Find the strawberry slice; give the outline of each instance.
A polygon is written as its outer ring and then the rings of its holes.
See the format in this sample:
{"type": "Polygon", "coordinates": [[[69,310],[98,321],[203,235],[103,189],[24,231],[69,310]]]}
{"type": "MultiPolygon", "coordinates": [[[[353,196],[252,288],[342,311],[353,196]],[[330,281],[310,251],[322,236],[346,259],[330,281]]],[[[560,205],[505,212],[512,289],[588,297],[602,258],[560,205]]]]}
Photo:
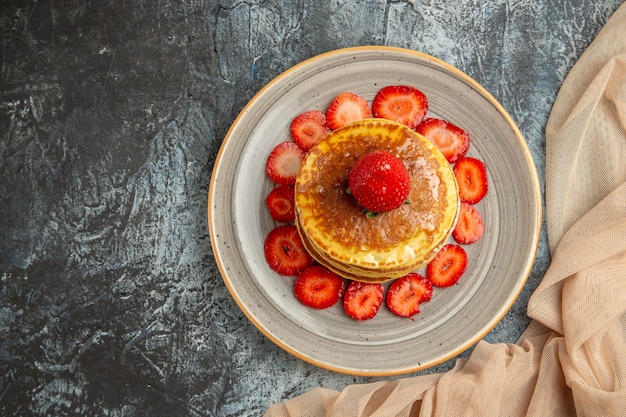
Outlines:
{"type": "Polygon", "coordinates": [[[424,118],[428,110],[428,101],[426,95],[414,87],[402,85],[394,85],[384,87],[378,92],[373,101],[372,106],[372,112],[375,117],[388,119],[405,125],[412,129],[419,125],[424,118]]]}
{"type": "Polygon", "coordinates": [[[320,309],[331,307],[340,299],[343,293],[344,285],[344,279],[321,265],[312,265],[304,270],[297,278],[294,283],[294,295],[301,303],[309,307],[320,309]]]}
{"type": "Polygon", "coordinates": [[[347,288],[344,297],[344,310],[348,316],[356,320],[365,320],[373,318],[377,314],[384,299],[384,290],[381,284],[366,283],[355,281],[351,281],[347,288]]]}
{"type": "Polygon", "coordinates": [[[335,130],[357,121],[372,117],[371,110],[367,101],[363,98],[351,92],[344,92],[335,97],[326,111],[325,115],[328,126],[333,130],[335,130]]]}
{"type": "Polygon", "coordinates": [[[290,134],[294,141],[302,150],[306,152],[320,140],[332,131],[331,130],[326,123],[326,117],[324,113],[318,110],[310,110],[296,116],[293,120],[290,126],[290,134]]]}
{"type": "Polygon", "coordinates": [[[455,164],[453,169],[459,188],[459,194],[461,201],[471,204],[476,204],[488,193],[488,182],[486,166],[483,162],[477,159],[469,157],[461,157],[455,164]]]}
{"type": "Polygon", "coordinates": [[[417,273],[409,273],[409,274],[394,281],[389,287],[386,298],[386,304],[391,312],[401,317],[410,317],[420,312],[420,304],[428,301],[432,298],[433,290],[432,284],[424,276],[417,273]]]}
{"type": "Polygon", "coordinates": [[[460,244],[472,244],[478,241],[482,237],[484,230],[484,226],[482,217],[479,211],[473,206],[463,201],[460,206],[459,217],[452,234],[453,238],[460,244]]]}
{"type": "Polygon", "coordinates": [[[410,180],[408,172],[403,162],[392,154],[382,151],[373,151],[360,157],[348,173],[348,185],[351,194],[362,207],[372,213],[380,213],[396,209],[406,202],[410,189],[410,180]]]}
{"type": "Polygon", "coordinates": [[[426,271],[426,277],[434,286],[441,287],[447,287],[453,285],[458,281],[465,271],[467,267],[467,255],[465,251],[461,246],[454,244],[446,244],[435,257],[427,266],[426,271]]]}
{"type": "Polygon", "coordinates": [[[281,185],[286,185],[295,184],[297,174],[301,164],[305,156],[305,152],[295,143],[290,141],[286,141],[280,143],[272,150],[267,159],[266,164],[266,175],[275,183],[281,185]]]}
{"type": "Polygon", "coordinates": [[[304,247],[300,236],[295,226],[291,225],[282,225],[276,227],[269,232],[264,243],[264,254],[267,262],[271,269],[281,275],[290,276],[297,276],[314,262],[304,247]]]}
{"type": "Polygon", "coordinates": [[[293,223],[295,219],[294,185],[279,185],[270,191],[265,200],[266,207],[267,207],[272,218],[278,222],[293,223]]]}
{"type": "Polygon", "coordinates": [[[468,133],[459,127],[445,120],[434,118],[426,118],[415,128],[416,132],[424,136],[440,150],[449,163],[453,163],[466,154],[470,146],[470,138],[468,133]]]}

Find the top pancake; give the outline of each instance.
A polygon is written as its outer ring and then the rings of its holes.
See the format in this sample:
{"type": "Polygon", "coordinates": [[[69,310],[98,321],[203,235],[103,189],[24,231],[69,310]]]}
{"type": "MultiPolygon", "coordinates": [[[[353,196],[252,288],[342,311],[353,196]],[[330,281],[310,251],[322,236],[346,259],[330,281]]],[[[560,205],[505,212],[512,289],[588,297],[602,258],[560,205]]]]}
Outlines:
{"type": "Polygon", "coordinates": [[[458,189],[451,167],[444,157],[427,139],[401,124],[382,119],[366,119],[330,133],[310,150],[300,168],[295,187],[296,222],[307,247],[315,258],[350,279],[362,277],[364,281],[382,281],[399,277],[423,265],[447,240],[456,222],[459,204],[458,189]],[[371,218],[365,215],[362,208],[347,192],[349,171],[359,157],[375,150],[384,150],[396,156],[405,163],[410,177],[411,187],[408,198],[409,203],[371,218]]]}

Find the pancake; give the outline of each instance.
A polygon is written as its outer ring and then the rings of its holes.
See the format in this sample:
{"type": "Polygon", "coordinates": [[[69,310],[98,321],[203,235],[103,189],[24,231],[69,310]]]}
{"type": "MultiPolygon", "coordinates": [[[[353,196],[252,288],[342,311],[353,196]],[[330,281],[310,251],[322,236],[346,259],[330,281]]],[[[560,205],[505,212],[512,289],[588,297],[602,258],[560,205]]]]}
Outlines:
{"type": "Polygon", "coordinates": [[[332,132],[313,147],[307,154],[299,170],[295,186],[296,223],[305,246],[315,260],[348,279],[369,282],[383,282],[400,277],[425,265],[447,241],[456,223],[459,207],[458,188],[450,165],[432,143],[422,136],[402,124],[382,119],[366,119],[332,132]],[[407,168],[411,185],[407,203],[393,210],[368,217],[352,196],[347,193],[349,170],[360,157],[374,150],[384,150],[401,159],[407,168]]]}

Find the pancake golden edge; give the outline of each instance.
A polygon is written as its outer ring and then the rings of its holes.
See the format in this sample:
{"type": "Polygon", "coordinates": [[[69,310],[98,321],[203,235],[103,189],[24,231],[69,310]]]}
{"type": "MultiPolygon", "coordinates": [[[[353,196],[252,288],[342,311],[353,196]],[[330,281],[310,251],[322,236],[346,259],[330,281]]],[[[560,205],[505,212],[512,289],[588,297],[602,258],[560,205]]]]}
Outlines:
{"type": "Polygon", "coordinates": [[[433,258],[449,237],[456,223],[460,204],[457,184],[451,167],[439,150],[427,139],[402,124],[383,119],[366,119],[331,132],[308,152],[299,170],[295,186],[296,224],[306,249],[316,261],[348,279],[366,282],[383,282],[398,278],[423,266],[433,258]],[[384,150],[396,156],[404,162],[409,174],[411,185],[407,203],[396,209],[379,214],[372,218],[366,216],[360,206],[347,192],[348,172],[359,157],[375,150],[384,150]]]}

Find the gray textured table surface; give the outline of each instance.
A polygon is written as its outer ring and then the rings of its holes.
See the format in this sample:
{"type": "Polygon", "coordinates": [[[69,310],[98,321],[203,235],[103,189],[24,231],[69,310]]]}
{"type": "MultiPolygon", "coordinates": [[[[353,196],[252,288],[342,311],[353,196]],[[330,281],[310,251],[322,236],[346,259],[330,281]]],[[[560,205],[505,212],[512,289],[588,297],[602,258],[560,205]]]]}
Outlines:
{"type": "MultiPolygon", "coordinates": [[[[270,404],[320,386],[335,389],[377,378],[342,375],[320,369],[289,355],[263,336],[244,316],[229,294],[216,267],[208,237],[206,201],[212,167],[223,137],[245,103],[265,84],[291,66],[314,55],[342,47],[362,45],[392,45],[421,51],[451,63],[480,82],[500,101],[520,127],[533,154],[542,184],[544,180],[544,127],[560,85],[570,69],[621,1],[464,0],[453,2],[380,0],[284,1],[65,1],[49,2],[6,0],[1,5],[0,156],[0,413],[4,415],[217,416],[260,416],[270,404]]],[[[515,342],[527,324],[526,303],[550,262],[543,232],[537,260],[524,292],[504,319],[485,338],[491,342],[515,342]]],[[[453,360],[421,373],[445,371],[453,366],[453,360]]]]}

